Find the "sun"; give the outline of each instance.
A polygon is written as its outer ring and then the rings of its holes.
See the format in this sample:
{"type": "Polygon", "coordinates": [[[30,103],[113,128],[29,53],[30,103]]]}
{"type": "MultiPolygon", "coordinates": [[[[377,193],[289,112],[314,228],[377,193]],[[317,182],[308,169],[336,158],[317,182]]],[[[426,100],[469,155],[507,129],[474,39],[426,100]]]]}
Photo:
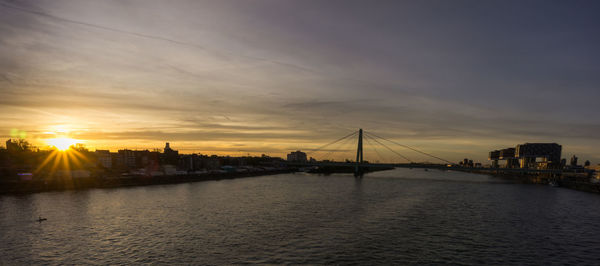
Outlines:
{"type": "Polygon", "coordinates": [[[68,138],[52,138],[54,139],[49,139],[47,140],[48,144],[56,148],[60,151],[64,151],[68,150],[70,146],[75,145],[78,141],[79,140],[68,138]]]}

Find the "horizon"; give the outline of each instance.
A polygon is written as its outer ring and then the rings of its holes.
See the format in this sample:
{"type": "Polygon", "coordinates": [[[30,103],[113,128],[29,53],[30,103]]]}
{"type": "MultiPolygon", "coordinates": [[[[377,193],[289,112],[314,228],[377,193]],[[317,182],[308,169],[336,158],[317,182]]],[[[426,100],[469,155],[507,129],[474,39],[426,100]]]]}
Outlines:
{"type": "Polygon", "coordinates": [[[0,1],[0,74],[0,139],[23,137],[37,146],[47,145],[48,139],[65,137],[80,140],[91,149],[154,149],[168,141],[184,152],[214,154],[270,154],[281,157],[294,150],[308,151],[357,129],[362,128],[453,161],[468,157],[486,164],[489,151],[529,142],[550,142],[562,145],[564,159],[574,155],[598,164],[600,143],[597,101],[600,95],[600,68],[598,3],[588,2],[584,5],[564,1],[496,2],[453,1],[410,2],[312,1],[180,1],[168,4],[160,1],[120,1],[92,2],[70,1],[0,1]]]}
{"type": "MultiPolygon", "coordinates": [[[[246,157],[259,157],[268,156],[266,157],[285,159],[286,155],[296,151],[305,153],[308,158],[320,161],[353,161],[355,156],[354,143],[350,142],[350,147],[343,147],[328,149],[317,151],[313,149],[309,150],[292,150],[281,155],[277,154],[247,152],[243,151],[231,152],[204,153],[195,151],[185,153],[186,149],[182,149],[183,153],[178,153],[181,155],[192,155],[194,154],[208,156],[231,157],[237,158],[246,157]],[[316,155],[313,158],[314,152],[325,152],[326,150],[328,155],[338,151],[336,156],[325,157],[316,155]]],[[[160,152],[166,148],[173,149],[170,146],[171,142],[164,142],[164,148],[150,147],[134,148],[126,147],[115,149],[96,149],[88,147],[82,142],[78,142],[74,139],[47,139],[45,147],[38,147],[29,142],[29,148],[33,151],[54,151],[67,152],[74,149],[82,148],[91,152],[102,151],[107,151],[111,153],[117,153],[122,150],[160,152]]],[[[395,163],[439,164],[443,165],[464,162],[462,161],[470,158],[465,158],[452,162],[445,159],[430,155],[425,155],[424,159],[407,161],[397,158],[390,160],[390,157],[382,157],[381,152],[372,146],[364,151],[367,158],[364,160],[374,163],[395,163]],[[372,156],[373,159],[367,159],[372,156]]],[[[489,158],[483,161],[474,160],[475,163],[479,163],[484,166],[488,166],[492,164],[492,160],[489,158]]],[[[23,138],[11,138],[6,141],[12,141],[27,140],[23,138]]],[[[503,147],[494,151],[498,151],[507,148],[515,148],[513,147],[503,147]]],[[[5,149],[8,147],[0,145],[0,149],[5,149]]],[[[590,163],[594,164],[585,158],[580,158],[590,163]]],[[[539,144],[541,143],[528,143],[520,144],[539,144]]],[[[562,156],[562,159],[572,158],[562,156]]],[[[181,151],[175,147],[174,151],[181,151]]],[[[381,145],[380,148],[386,148],[381,145]]],[[[348,141],[344,144],[348,145],[348,141]]],[[[406,147],[405,149],[412,149],[410,148],[406,147]]],[[[417,152],[423,153],[421,150],[417,152]]],[[[571,155],[576,157],[576,154],[571,155]]]]}

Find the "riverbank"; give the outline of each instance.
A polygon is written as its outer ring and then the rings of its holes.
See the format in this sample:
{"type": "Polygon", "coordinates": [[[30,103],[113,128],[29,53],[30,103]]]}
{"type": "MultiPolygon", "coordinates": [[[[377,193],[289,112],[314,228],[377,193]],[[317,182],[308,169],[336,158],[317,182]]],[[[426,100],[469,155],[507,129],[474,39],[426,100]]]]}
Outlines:
{"type": "Polygon", "coordinates": [[[492,170],[486,169],[473,169],[466,168],[462,169],[452,169],[455,170],[473,173],[485,174],[506,179],[508,179],[522,183],[539,184],[549,185],[550,184],[560,187],[581,191],[600,194],[600,183],[591,182],[591,177],[584,173],[563,173],[559,174],[541,173],[534,174],[530,173],[503,172],[496,169],[492,170]]]}
{"type": "Polygon", "coordinates": [[[92,177],[84,178],[41,180],[2,182],[0,184],[0,194],[21,194],[51,191],[76,190],[83,190],[97,188],[110,188],[136,186],[143,186],[167,184],[173,184],[190,182],[209,181],[229,179],[288,173],[293,172],[295,169],[281,169],[274,170],[251,172],[210,173],[167,176],[147,176],[135,175],[122,177],[96,178],[92,177]]]}

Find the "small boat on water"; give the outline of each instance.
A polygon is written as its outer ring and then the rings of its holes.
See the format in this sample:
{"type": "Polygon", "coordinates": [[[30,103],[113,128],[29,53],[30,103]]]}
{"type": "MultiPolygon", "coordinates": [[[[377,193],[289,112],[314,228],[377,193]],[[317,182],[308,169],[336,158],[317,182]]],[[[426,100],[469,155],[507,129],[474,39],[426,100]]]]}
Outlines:
{"type": "Polygon", "coordinates": [[[40,215],[39,218],[36,220],[39,222],[45,221],[48,219],[46,218],[42,218],[40,215]]]}

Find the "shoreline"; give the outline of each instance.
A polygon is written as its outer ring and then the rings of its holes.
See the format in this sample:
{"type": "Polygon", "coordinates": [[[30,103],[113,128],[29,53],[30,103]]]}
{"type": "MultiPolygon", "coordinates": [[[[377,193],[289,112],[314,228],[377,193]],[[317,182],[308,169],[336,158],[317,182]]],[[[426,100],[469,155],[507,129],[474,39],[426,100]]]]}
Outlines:
{"type": "MultiPolygon", "coordinates": [[[[55,191],[73,191],[94,189],[145,186],[186,183],[192,182],[213,181],[280,174],[298,172],[299,169],[289,168],[287,169],[273,170],[258,172],[242,172],[194,174],[163,176],[152,176],[134,175],[126,177],[121,177],[99,178],[94,177],[80,178],[75,178],[68,180],[54,180],[48,181],[42,180],[24,181],[0,182],[0,195],[13,195],[26,194],[55,191]]],[[[600,183],[594,183],[584,180],[580,177],[576,176],[562,176],[538,174],[522,174],[507,172],[499,172],[495,170],[475,169],[450,169],[452,170],[471,173],[483,174],[514,181],[521,183],[548,185],[552,180],[560,187],[591,193],[600,194],[600,183]]],[[[326,169],[334,171],[322,171],[308,172],[314,174],[350,173],[352,171],[338,171],[341,169],[326,169]]],[[[389,169],[373,169],[367,172],[374,172],[389,169]]]]}
{"type": "Polygon", "coordinates": [[[548,185],[552,182],[556,183],[557,187],[563,187],[569,189],[591,193],[600,194],[600,183],[593,183],[589,181],[589,177],[579,176],[573,173],[569,174],[554,175],[550,174],[521,174],[509,172],[499,172],[495,170],[475,169],[477,170],[463,169],[453,169],[458,171],[488,175],[505,179],[514,180],[523,183],[548,185]]]}
{"type": "Polygon", "coordinates": [[[191,174],[184,175],[162,176],[131,176],[126,178],[122,177],[118,178],[96,178],[92,177],[86,178],[75,178],[68,180],[53,180],[49,181],[39,180],[27,181],[5,182],[0,183],[0,195],[25,194],[54,191],[68,191],[83,190],[99,188],[114,188],[123,187],[146,186],[170,184],[175,184],[206,181],[217,181],[221,180],[279,174],[295,172],[295,169],[283,169],[281,170],[274,170],[258,172],[230,173],[191,174]]]}

